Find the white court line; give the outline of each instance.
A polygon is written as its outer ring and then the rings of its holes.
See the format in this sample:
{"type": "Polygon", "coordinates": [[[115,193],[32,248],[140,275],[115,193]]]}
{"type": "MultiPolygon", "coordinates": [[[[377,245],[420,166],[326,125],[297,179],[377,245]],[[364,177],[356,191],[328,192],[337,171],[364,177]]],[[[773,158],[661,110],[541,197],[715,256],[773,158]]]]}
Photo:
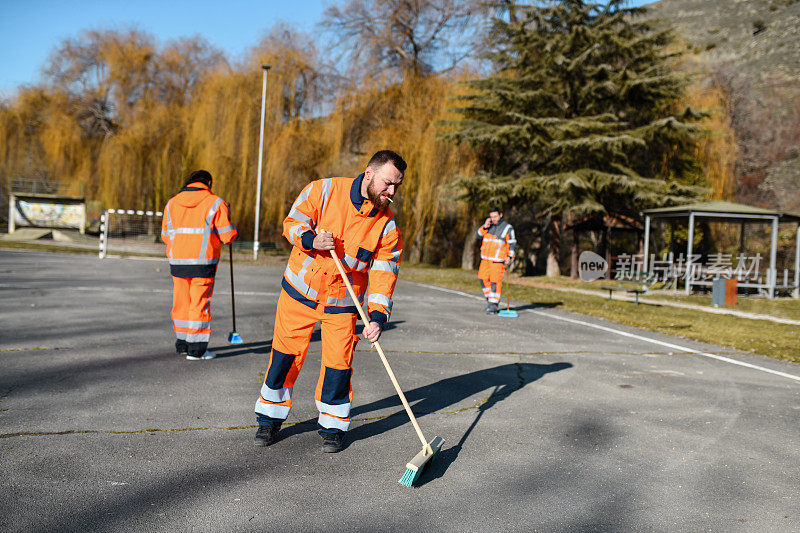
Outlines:
{"type": "MultiPolygon", "coordinates": [[[[525,311],[543,316],[549,318],[560,320],[601,330],[670,348],[714,359],[728,363],[745,367],[776,375],[797,381],[800,381],[800,376],[774,370],[722,356],[717,355],[670,343],[630,333],[616,329],[583,321],[534,310],[526,309],[525,311]]],[[[416,284],[446,292],[463,296],[482,301],[483,297],[456,290],[443,288],[431,285],[416,282],[412,282],[416,284]]]]}

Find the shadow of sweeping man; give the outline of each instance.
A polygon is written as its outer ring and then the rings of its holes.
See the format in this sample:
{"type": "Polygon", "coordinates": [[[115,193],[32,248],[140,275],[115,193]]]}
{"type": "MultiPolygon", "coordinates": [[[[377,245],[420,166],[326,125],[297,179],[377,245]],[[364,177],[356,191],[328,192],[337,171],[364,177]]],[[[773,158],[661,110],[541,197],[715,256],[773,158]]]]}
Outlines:
{"type": "MultiPolygon", "coordinates": [[[[572,364],[563,362],[548,364],[516,363],[503,365],[449,378],[406,392],[406,396],[416,417],[421,418],[428,414],[442,411],[478,393],[489,390],[491,394],[477,405],[477,415],[458,443],[441,451],[428,472],[415,484],[441,476],[450,464],[455,461],[462,447],[484,413],[495,405],[523,387],[549,373],[571,368],[572,364]]],[[[349,432],[351,441],[368,438],[410,423],[399,399],[395,394],[384,399],[354,408],[351,416],[355,418],[371,412],[394,407],[400,407],[398,411],[386,417],[356,427],[349,432]]],[[[426,435],[429,440],[434,436],[426,435]]],[[[462,411],[473,407],[465,407],[462,411]]]]}

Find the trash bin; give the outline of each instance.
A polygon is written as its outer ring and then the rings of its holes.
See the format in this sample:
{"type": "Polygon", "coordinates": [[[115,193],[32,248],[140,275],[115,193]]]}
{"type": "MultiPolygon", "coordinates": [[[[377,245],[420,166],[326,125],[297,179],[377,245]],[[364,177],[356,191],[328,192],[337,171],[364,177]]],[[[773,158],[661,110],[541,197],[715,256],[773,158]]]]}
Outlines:
{"type": "Polygon", "coordinates": [[[725,296],[724,303],[726,307],[732,307],[737,305],[738,283],[736,279],[725,279],[725,296]]]}
{"type": "Polygon", "coordinates": [[[736,279],[721,278],[717,278],[712,281],[712,300],[711,305],[718,307],[731,307],[736,305],[738,284],[736,279]]]}

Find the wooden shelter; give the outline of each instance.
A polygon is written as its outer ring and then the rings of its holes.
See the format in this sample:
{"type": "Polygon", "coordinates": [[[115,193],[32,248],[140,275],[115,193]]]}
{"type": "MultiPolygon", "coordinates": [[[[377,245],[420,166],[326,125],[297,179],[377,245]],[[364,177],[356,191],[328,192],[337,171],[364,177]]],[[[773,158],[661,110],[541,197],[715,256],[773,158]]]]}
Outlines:
{"type": "MultiPolygon", "coordinates": [[[[643,271],[648,273],[649,241],[651,219],[688,219],[687,258],[686,271],[691,273],[695,222],[699,219],[717,222],[737,223],[741,224],[740,244],[744,246],[745,224],[771,224],[771,240],[769,266],[764,287],[769,298],[774,298],[778,282],[777,267],[778,223],[789,223],[797,225],[795,243],[794,266],[794,281],[786,287],[780,285],[780,288],[792,288],[794,298],[800,297],[800,215],[765,209],[747,205],[721,201],[713,201],[677,206],[642,210],[645,221],[644,232],[644,259],[643,271]]],[[[691,293],[692,281],[687,275],[685,289],[687,294],[691,293]]]]}
{"type": "MultiPolygon", "coordinates": [[[[589,215],[571,221],[564,225],[564,230],[572,230],[571,263],[571,278],[578,278],[579,237],[581,232],[594,231],[601,231],[602,253],[611,268],[612,263],[612,254],[610,240],[612,231],[633,232],[640,234],[640,250],[641,246],[642,223],[626,215],[612,212],[602,216],[596,215],[589,215]]],[[[612,272],[610,267],[607,276],[612,272]]]]}

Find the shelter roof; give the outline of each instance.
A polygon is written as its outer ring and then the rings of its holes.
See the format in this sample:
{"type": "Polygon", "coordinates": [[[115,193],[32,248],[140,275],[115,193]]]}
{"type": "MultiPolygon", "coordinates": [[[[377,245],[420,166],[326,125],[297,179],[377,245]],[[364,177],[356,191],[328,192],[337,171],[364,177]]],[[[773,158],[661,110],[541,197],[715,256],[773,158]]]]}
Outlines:
{"type": "Polygon", "coordinates": [[[781,222],[800,222],[800,215],[736,203],[723,201],[706,202],[643,210],[642,215],[648,215],[652,218],[681,217],[687,217],[691,214],[720,219],[745,219],[778,217],[781,222]]]}
{"type": "Polygon", "coordinates": [[[605,228],[627,230],[642,231],[643,225],[642,223],[626,215],[614,212],[603,215],[589,215],[569,222],[565,225],[565,229],[577,229],[581,231],[601,230],[605,228]]]}

